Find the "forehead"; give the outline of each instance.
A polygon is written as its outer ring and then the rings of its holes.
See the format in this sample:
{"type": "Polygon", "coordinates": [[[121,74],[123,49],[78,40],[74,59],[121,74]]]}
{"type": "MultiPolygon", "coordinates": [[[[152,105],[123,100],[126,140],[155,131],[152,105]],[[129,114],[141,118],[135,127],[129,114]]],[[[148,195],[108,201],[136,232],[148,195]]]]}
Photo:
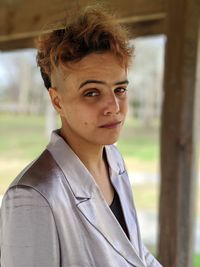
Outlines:
{"type": "Polygon", "coordinates": [[[105,53],[99,54],[94,53],[85,57],[81,60],[78,62],[69,64],[68,67],[64,67],[64,74],[66,78],[66,80],[70,79],[76,80],[78,84],[79,83],[86,79],[97,79],[109,82],[114,82],[122,79],[122,80],[126,78],[127,74],[127,72],[126,67],[122,65],[119,61],[113,54],[109,53],[105,53]]]}

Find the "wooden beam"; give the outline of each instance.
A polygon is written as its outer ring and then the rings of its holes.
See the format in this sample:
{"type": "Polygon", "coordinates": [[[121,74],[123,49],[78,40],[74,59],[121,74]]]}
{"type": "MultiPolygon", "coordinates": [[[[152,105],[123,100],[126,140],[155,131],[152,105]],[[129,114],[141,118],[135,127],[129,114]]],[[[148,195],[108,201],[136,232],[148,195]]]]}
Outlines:
{"type": "Polygon", "coordinates": [[[195,128],[197,124],[196,107],[198,99],[197,95],[200,89],[196,86],[198,34],[200,2],[195,0],[168,0],[167,13],[168,13],[167,28],[167,38],[165,64],[164,91],[164,100],[162,113],[161,130],[161,175],[160,224],[159,258],[164,267],[192,267],[194,223],[195,218],[194,213],[197,182],[195,170],[197,155],[196,133],[195,128]]]}
{"type": "Polygon", "coordinates": [[[22,49],[30,48],[34,48],[35,46],[34,38],[30,37],[28,38],[24,38],[13,40],[8,41],[0,42],[0,51],[8,51],[22,49]]]}
{"type": "Polygon", "coordinates": [[[127,27],[130,33],[131,38],[141,37],[144,36],[148,36],[157,35],[166,34],[166,26],[165,19],[155,19],[157,20],[143,21],[131,23],[127,23],[125,24],[127,27]]]}
{"type": "MultiPolygon", "coordinates": [[[[21,38],[27,38],[37,36],[39,32],[43,29],[44,25],[47,25],[59,20],[61,18],[66,17],[66,14],[71,11],[86,5],[91,4],[98,1],[88,0],[79,0],[75,1],[67,0],[34,0],[34,5],[31,1],[23,0],[13,1],[5,0],[1,0],[0,7],[0,41],[8,41],[21,38]]],[[[135,17],[139,18],[143,20],[147,20],[147,16],[151,16],[151,19],[156,18],[161,14],[165,14],[165,0],[122,0],[105,0],[104,2],[106,6],[110,7],[115,10],[119,14],[119,18],[126,19],[126,22],[131,22],[135,17]]]]}
{"type": "MultiPolygon", "coordinates": [[[[127,23],[125,23],[125,25],[128,29],[130,33],[131,38],[134,38],[144,36],[149,36],[161,34],[165,34],[166,31],[165,26],[165,22],[164,18],[159,20],[142,21],[127,23]]],[[[0,51],[7,51],[19,49],[34,48],[35,46],[34,37],[29,37],[25,38],[21,38],[10,40],[0,42],[0,51]]]]}

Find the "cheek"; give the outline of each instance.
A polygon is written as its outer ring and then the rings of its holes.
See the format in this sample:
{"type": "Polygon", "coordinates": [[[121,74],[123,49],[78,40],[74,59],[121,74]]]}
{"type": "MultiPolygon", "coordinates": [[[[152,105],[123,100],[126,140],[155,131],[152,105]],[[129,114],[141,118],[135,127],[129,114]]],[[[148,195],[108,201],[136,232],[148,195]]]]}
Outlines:
{"type": "Polygon", "coordinates": [[[92,112],[88,112],[90,111],[84,109],[79,106],[79,108],[77,105],[69,107],[66,109],[65,110],[65,115],[66,119],[72,123],[73,124],[78,124],[79,126],[80,127],[84,129],[84,127],[88,127],[90,125],[94,123],[94,117],[92,112]]]}
{"type": "Polygon", "coordinates": [[[125,115],[127,113],[128,109],[128,100],[126,100],[122,102],[121,108],[125,115]]]}
{"type": "Polygon", "coordinates": [[[126,114],[128,110],[128,101],[126,104],[125,110],[126,108],[126,114]]]}
{"type": "Polygon", "coordinates": [[[72,123],[77,123],[81,126],[80,127],[88,126],[92,124],[95,124],[95,122],[98,116],[99,112],[99,106],[98,109],[96,104],[94,107],[94,105],[82,103],[81,101],[64,101],[62,107],[63,105],[64,113],[64,117],[69,121],[72,123]]]}

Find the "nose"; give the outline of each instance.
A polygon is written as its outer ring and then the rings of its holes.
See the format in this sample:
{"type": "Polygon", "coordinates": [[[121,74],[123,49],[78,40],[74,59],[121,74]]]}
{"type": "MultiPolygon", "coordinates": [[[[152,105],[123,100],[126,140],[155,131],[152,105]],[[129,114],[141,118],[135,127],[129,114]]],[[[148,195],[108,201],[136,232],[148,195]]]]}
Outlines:
{"type": "Polygon", "coordinates": [[[104,115],[111,115],[118,114],[120,110],[119,100],[114,93],[113,93],[108,96],[106,96],[105,103],[104,115]]]}

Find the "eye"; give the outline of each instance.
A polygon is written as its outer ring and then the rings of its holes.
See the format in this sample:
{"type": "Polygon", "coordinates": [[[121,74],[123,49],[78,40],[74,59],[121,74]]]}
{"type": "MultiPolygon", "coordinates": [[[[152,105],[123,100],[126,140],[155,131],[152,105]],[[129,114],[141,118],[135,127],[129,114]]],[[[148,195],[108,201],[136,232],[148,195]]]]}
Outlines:
{"type": "Polygon", "coordinates": [[[84,97],[92,97],[99,96],[99,94],[98,90],[92,89],[94,90],[89,90],[84,93],[84,97]]]}
{"type": "Polygon", "coordinates": [[[116,88],[114,91],[116,94],[122,95],[126,93],[127,92],[127,88],[121,87],[116,88]]]}

